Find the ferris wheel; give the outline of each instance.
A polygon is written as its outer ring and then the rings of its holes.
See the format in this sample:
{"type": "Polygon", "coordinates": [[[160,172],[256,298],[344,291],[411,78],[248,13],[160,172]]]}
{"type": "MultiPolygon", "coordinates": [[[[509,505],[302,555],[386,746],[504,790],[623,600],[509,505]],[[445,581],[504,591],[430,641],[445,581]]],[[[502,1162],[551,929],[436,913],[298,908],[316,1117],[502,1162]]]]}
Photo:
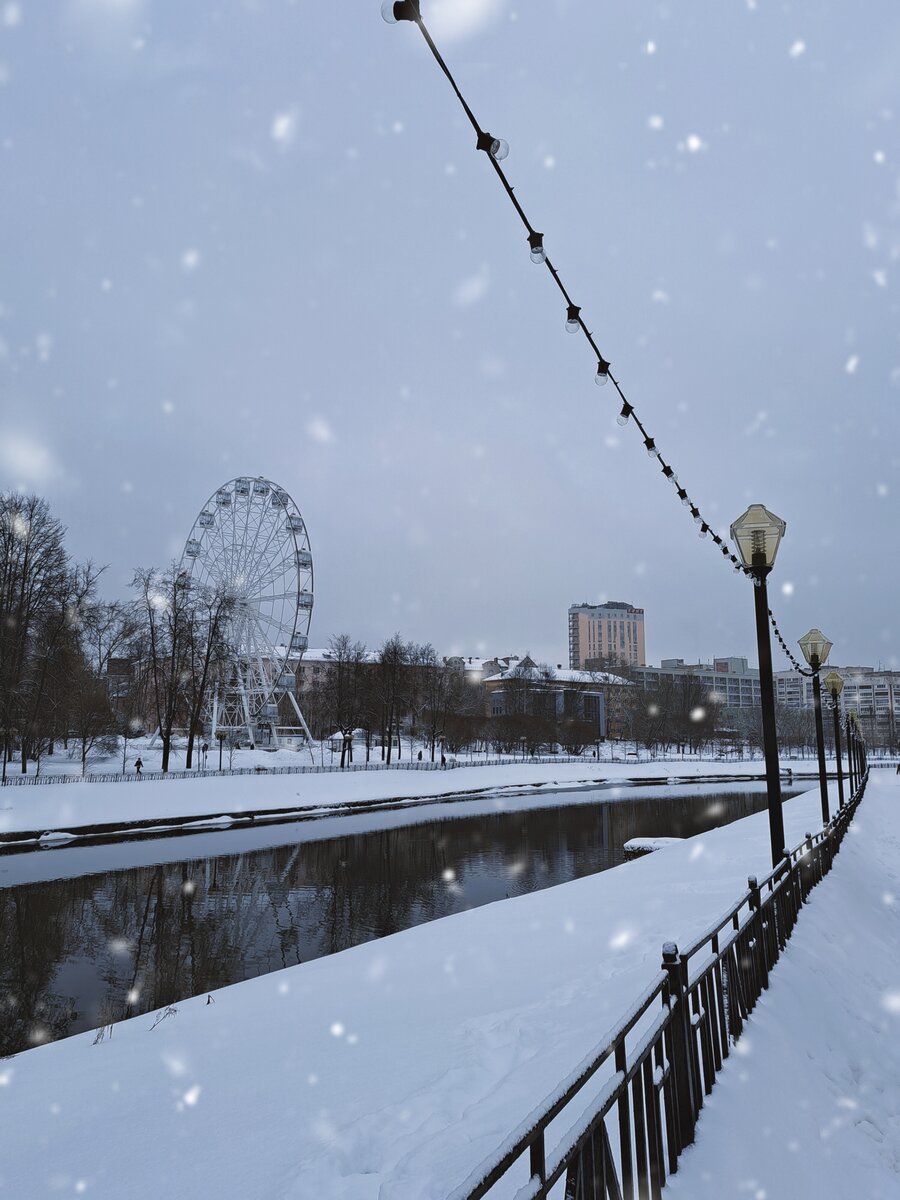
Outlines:
{"type": "Polygon", "coordinates": [[[231,730],[254,746],[294,744],[302,737],[309,746],[312,738],[295,696],[295,675],[292,666],[306,650],[313,605],[313,563],[307,530],[301,514],[286,490],[264,478],[237,477],[216,490],[198,514],[184,548],[181,565],[195,584],[230,601],[225,636],[227,663],[212,688],[207,717],[212,736],[231,730]]]}

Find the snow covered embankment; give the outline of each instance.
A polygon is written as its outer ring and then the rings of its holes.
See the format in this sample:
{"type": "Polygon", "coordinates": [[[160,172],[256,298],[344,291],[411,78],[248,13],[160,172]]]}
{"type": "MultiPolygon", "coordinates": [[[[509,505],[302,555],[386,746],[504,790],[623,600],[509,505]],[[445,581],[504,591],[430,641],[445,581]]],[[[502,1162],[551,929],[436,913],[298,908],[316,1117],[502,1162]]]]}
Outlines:
{"type": "MultiPolygon", "coordinates": [[[[37,1198],[83,1185],[90,1196],[153,1200],[160,1195],[207,1195],[226,1200],[265,1195],[270,1200],[440,1200],[486,1158],[622,1016],[659,968],[662,942],[690,940],[730,907],[752,873],[765,874],[769,861],[768,817],[764,812],[603,873],[463,913],[238,985],[173,1006],[178,1010],[155,1025],[150,1015],[121,1023],[98,1045],[90,1033],[30,1050],[0,1066],[0,1120],[6,1136],[0,1166],[0,1194],[37,1198]]],[[[784,810],[787,839],[792,846],[817,825],[818,792],[788,800],[784,810]]],[[[837,893],[843,850],[834,871],[813,899],[837,893]]],[[[785,1086],[779,1069],[770,1088],[785,1086]]]]}

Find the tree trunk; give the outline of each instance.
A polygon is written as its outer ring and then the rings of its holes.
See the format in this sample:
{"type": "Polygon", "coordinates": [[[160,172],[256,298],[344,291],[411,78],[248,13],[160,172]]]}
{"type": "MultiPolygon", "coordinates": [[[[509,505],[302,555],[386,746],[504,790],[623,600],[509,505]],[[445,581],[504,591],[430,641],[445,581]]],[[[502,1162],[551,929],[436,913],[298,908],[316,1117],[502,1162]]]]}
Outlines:
{"type": "Polygon", "coordinates": [[[162,754],[161,771],[167,774],[169,767],[170,741],[170,736],[161,736],[162,746],[162,754]]]}

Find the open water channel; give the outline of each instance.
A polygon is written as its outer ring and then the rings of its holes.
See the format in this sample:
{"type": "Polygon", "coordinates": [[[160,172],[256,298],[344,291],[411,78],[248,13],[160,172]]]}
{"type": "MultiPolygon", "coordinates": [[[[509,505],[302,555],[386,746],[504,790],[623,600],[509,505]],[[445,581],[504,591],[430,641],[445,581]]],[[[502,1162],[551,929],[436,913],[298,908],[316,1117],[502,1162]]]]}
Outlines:
{"type": "Polygon", "coordinates": [[[612,787],[573,792],[538,792],[498,798],[432,803],[408,808],[271,825],[0,855],[0,1056],[149,1011],[261,974],[307,961],[466,909],[561,883],[624,863],[623,843],[635,836],[690,836],[762,810],[767,802],[764,783],[612,787]]]}

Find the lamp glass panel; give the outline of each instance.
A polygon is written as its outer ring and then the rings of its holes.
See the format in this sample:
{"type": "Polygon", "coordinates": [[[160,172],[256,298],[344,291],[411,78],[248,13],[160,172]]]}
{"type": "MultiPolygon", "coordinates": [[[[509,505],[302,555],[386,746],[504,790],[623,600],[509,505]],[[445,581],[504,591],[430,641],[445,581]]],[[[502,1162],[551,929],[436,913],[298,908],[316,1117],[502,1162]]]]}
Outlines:
{"type": "Polygon", "coordinates": [[[834,694],[840,695],[844,685],[843,679],[837,672],[833,671],[825,677],[824,682],[828,691],[834,694]]]}
{"type": "Polygon", "coordinates": [[[820,666],[826,662],[833,644],[817,629],[811,629],[798,643],[808,664],[812,665],[813,659],[817,658],[820,666]]]}
{"type": "Polygon", "coordinates": [[[752,567],[754,554],[760,551],[764,556],[766,565],[772,568],[787,524],[784,521],[760,504],[753,504],[731,525],[731,536],[737,546],[745,567],[752,567]]]}

